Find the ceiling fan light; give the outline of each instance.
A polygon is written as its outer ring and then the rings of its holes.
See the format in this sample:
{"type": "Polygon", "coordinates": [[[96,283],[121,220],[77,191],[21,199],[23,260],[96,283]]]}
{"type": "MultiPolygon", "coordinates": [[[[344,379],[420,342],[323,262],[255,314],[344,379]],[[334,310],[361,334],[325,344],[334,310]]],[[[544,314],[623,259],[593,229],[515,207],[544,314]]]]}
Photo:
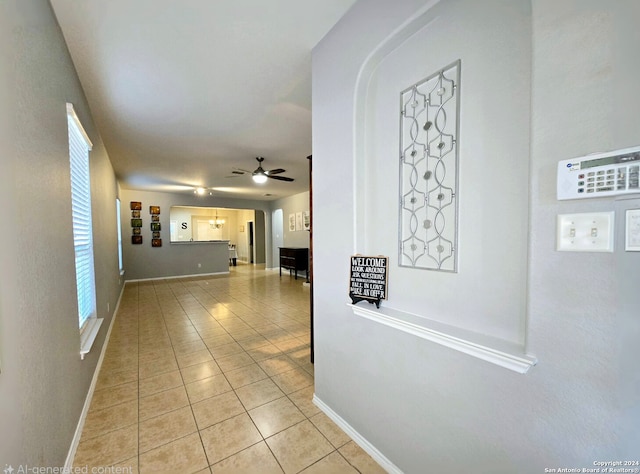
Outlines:
{"type": "Polygon", "coordinates": [[[253,173],[252,178],[255,183],[262,184],[266,182],[267,180],[267,176],[264,174],[254,174],[253,173]]]}
{"type": "Polygon", "coordinates": [[[194,193],[198,194],[199,195],[204,195],[206,191],[205,188],[199,187],[195,189],[194,193]]]}

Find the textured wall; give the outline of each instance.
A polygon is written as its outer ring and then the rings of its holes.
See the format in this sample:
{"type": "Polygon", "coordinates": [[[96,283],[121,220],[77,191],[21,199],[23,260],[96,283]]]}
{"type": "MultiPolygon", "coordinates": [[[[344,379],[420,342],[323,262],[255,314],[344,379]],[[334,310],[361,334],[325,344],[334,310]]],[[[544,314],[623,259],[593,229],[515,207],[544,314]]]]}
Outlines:
{"type": "Polygon", "coordinates": [[[271,203],[271,209],[283,209],[283,236],[284,246],[289,247],[309,247],[309,231],[289,231],[289,216],[297,212],[309,210],[309,192],[305,192],[277,200],[271,203]]]}
{"type": "Polygon", "coordinates": [[[555,178],[557,161],[563,159],[640,144],[638,110],[640,99],[629,82],[640,73],[640,64],[637,60],[640,36],[633,24],[640,16],[640,3],[631,0],[616,2],[557,2],[548,0],[533,3],[534,54],[532,138],[531,227],[529,321],[529,347],[540,357],[541,365],[534,373],[539,418],[532,428],[540,440],[537,446],[550,460],[587,466],[594,459],[637,458],[640,453],[640,428],[629,420],[638,420],[640,373],[627,362],[639,359],[638,292],[630,290],[629,283],[640,279],[640,254],[624,252],[623,225],[625,208],[640,208],[640,199],[603,198],[579,201],[555,201],[555,178]],[[558,252],[554,250],[555,220],[558,213],[616,211],[616,253],[590,254],[558,252]]]}
{"type": "MultiPolygon", "coordinates": [[[[555,201],[555,165],[561,159],[594,151],[637,145],[638,98],[628,80],[640,74],[635,52],[640,45],[632,20],[638,17],[638,2],[486,1],[474,20],[473,36],[468,36],[458,9],[477,9],[476,1],[442,0],[433,10],[436,26],[449,25],[442,38],[445,49],[460,36],[477,42],[499,40],[508,53],[496,56],[491,48],[475,52],[472,61],[479,68],[503,60],[494,66],[520,77],[530,68],[531,96],[531,130],[509,129],[531,143],[528,156],[513,156],[513,166],[529,167],[528,196],[528,256],[520,271],[526,274],[526,314],[520,332],[539,362],[527,375],[520,375],[353,315],[346,305],[348,256],[365,240],[358,239],[359,217],[352,211],[366,206],[354,185],[357,179],[358,125],[363,118],[356,106],[360,69],[386,39],[406,27],[430,2],[369,0],[358,2],[314,50],[313,92],[315,319],[315,394],[401,470],[407,473],[437,472],[540,473],[547,467],[592,467],[595,460],[637,459],[640,431],[637,426],[639,382],[638,371],[630,361],[638,360],[638,294],[631,289],[638,276],[638,256],[621,251],[619,225],[615,254],[560,254],[554,250],[556,213],[614,210],[619,224],[624,208],[640,206],[639,200],[598,199],[581,203],[555,201]],[[517,53],[532,57],[530,62],[513,56],[517,53]],[[510,26],[520,23],[524,28],[514,31],[510,26]],[[531,49],[521,49],[529,41],[531,49]]],[[[462,138],[501,113],[513,114],[513,122],[522,124],[528,111],[511,109],[522,97],[489,103],[485,117],[468,118],[466,107],[487,97],[478,94],[477,71],[468,71],[463,62],[462,138]]],[[[496,190],[490,182],[475,198],[487,221],[504,218],[489,205],[496,190]]],[[[472,255],[460,268],[480,276],[489,269],[472,255]]],[[[470,313],[477,303],[463,291],[450,303],[470,313]]],[[[485,143],[497,143],[505,129],[484,131],[485,143]]],[[[485,167],[503,164],[504,156],[481,155],[485,167]]],[[[410,85],[416,78],[400,67],[395,78],[410,85]]],[[[430,45],[414,45],[417,56],[439,46],[437,38],[430,45]]],[[[489,319],[480,313],[478,330],[492,333],[489,319]]],[[[396,187],[398,178],[378,175],[374,178],[396,187]]],[[[497,279],[507,282],[514,276],[502,270],[497,279]]],[[[461,212],[462,228],[470,217],[464,207],[461,212]]],[[[412,291],[430,292],[430,287],[418,284],[412,291]]],[[[396,272],[392,268],[389,286],[393,293],[396,272]]],[[[382,105],[375,101],[366,103],[368,110],[382,105]]],[[[462,161],[478,158],[468,152],[462,161]]],[[[405,37],[410,45],[416,30],[405,37]]],[[[525,238],[521,228],[516,238],[525,238]]],[[[520,92],[528,96],[526,84],[520,92]]]]}
{"type": "Polygon", "coordinates": [[[2,288],[16,291],[3,306],[1,315],[2,341],[11,341],[1,349],[0,398],[3,408],[0,430],[0,462],[14,465],[59,466],[64,465],[119,293],[115,202],[116,180],[107,155],[92,122],[91,116],[61,33],[47,0],[30,0],[18,2],[3,2],[3,18],[11,20],[10,41],[4,42],[1,69],[9,69],[11,74],[11,153],[3,154],[2,161],[9,160],[9,178],[13,182],[12,195],[3,197],[2,207],[9,207],[15,216],[5,228],[6,238],[11,240],[7,265],[2,266],[2,288]],[[72,102],[94,146],[90,159],[94,223],[97,305],[98,317],[104,317],[105,321],[92,350],[84,360],[80,360],[71,210],[66,102],[72,102]],[[13,411],[9,415],[4,411],[6,406],[13,411]]]}
{"type": "MultiPolygon", "coordinates": [[[[122,204],[123,254],[126,281],[131,280],[211,273],[220,272],[220,265],[215,265],[207,259],[202,247],[191,247],[193,251],[179,244],[170,245],[170,206],[201,206],[223,208],[262,210],[270,217],[269,202],[234,199],[223,199],[208,197],[201,197],[188,193],[183,195],[172,193],[120,189],[120,197],[122,204]],[[131,213],[129,209],[130,201],[141,201],[143,224],[142,231],[143,245],[131,245],[131,213]],[[156,205],[161,207],[160,221],[162,229],[161,234],[164,246],[157,248],[151,248],[151,239],[149,205],[156,205]],[[198,263],[203,264],[199,268],[198,263]]],[[[243,246],[239,250],[239,256],[243,251],[243,246]]],[[[270,219],[266,225],[270,228],[270,219]]],[[[246,232],[238,235],[246,236],[246,232]]]]}
{"type": "MultiPolygon", "coordinates": [[[[364,138],[356,158],[364,172],[356,176],[356,196],[362,196],[366,221],[357,229],[358,251],[367,255],[388,255],[393,266],[393,287],[386,306],[523,345],[526,302],[526,267],[527,246],[530,104],[531,27],[526,2],[443,2],[432,9],[424,27],[375,61],[376,67],[370,76],[364,75],[358,86],[368,92],[357,106],[365,120],[355,123],[364,138]],[[453,273],[402,268],[398,266],[398,205],[399,93],[450,64],[461,59],[461,83],[458,88],[460,105],[459,124],[459,184],[455,195],[459,204],[458,223],[458,273],[453,273]],[[491,51],[491,61],[486,60],[486,51],[491,51]]],[[[451,157],[445,159],[447,176],[453,175],[451,157]]],[[[448,116],[446,121],[449,125],[456,117],[448,116]]],[[[455,224],[450,218],[446,225],[451,227],[455,224]]]]}

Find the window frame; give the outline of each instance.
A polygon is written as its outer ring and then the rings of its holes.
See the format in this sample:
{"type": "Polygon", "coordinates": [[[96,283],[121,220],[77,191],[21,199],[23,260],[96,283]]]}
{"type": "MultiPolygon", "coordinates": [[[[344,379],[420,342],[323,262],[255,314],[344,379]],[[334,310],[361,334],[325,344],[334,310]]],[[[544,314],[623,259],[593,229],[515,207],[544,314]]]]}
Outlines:
{"type": "Polygon", "coordinates": [[[92,149],[93,145],[76,114],[72,104],[66,103],[68,132],[72,215],[77,304],[78,308],[78,323],[80,334],[80,350],[82,360],[89,351],[96,337],[103,320],[97,317],[94,251],[93,237],[91,179],[89,154],[92,149]]]}
{"type": "Polygon", "coordinates": [[[122,233],[121,210],[121,201],[118,196],[116,199],[116,224],[117,232],[118,254],[118,262],[119,274],[122,276],[124,273],[123,254],[122,233]]]}

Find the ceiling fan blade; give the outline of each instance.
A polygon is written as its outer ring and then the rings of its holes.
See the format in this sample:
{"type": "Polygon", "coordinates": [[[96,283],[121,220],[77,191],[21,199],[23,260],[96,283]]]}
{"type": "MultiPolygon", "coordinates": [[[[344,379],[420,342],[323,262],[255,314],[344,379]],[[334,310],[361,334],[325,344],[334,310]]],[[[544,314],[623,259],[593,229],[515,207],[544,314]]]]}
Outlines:
{"type": "Polygon", "coordinates": [[[269,175],[273,175],[282,173],[286,171],[285,169],[280,168],[276,169],[270,170],[266,172],[269,175]]]}
{"type": "Polygon", "coordinates": [[[268,175],[267,174],[268,178],[284,181],[291,182],[295,180],[292,178],[280,176],[275,176],[268,175]]]}
{"type": "Polygon", "coordinates": [[[235,172],[237,171],[238,172],[247,173],[251,173],[253,172],[244,169],[238,168],[233,168],[231,169],[235,171],[232,171],[232,172],[237,174],[239,174],[235,172]]]}

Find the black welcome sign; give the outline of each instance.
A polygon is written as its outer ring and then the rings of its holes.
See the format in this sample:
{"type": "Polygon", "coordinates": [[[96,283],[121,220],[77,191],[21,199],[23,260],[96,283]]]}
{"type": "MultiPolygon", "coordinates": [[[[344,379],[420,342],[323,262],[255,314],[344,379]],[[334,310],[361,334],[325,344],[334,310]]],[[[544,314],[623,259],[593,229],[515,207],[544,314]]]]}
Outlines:
{"type": "Polygon", "coordinates": [[[368,301],[375,304],[379,308],[381,299],[387,299],[388,273],[388,257],[380,256],[368,256],[356,255],[351,257],[349,295],[353,304],[363,301],[368,301]]]}

